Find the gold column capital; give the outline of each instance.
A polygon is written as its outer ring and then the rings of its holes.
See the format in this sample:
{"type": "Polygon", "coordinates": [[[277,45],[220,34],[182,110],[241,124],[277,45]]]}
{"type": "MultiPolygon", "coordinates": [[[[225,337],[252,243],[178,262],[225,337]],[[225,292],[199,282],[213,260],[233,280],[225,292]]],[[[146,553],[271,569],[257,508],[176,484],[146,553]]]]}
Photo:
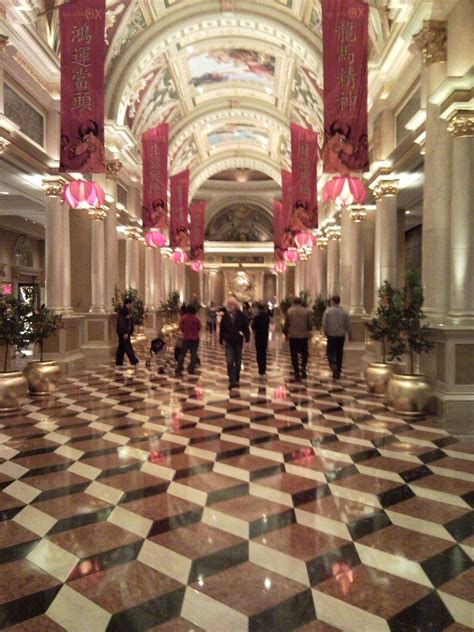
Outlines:
{"type": "Polygon", "coordinates": [[[62,197],[64,191],[64,187],[66,183],[62,178],[53,178],[47,178],[42,181],[43,190],[46,197],[62,197]]]}
{"type": "Polygon", "coordinates": [[[140,240],[142,236],[142,232],[140,228],[132,226],[128,226],[126,230],[126,236],[128,239],[135,240],[140,240]]]}
{"type": "Polygon", "coordinates": [[[103,207],[98,207],[100,208],[90,208],[88,209],[88,213],[89,217],[93,220],[97,220],[101,221],[105,220],[107,214],[107,210],[103,207]]]}
{"type": "Polygon", "coordinates": [[[113,159],[111,160],[107,160],[106,165],[106,175],[107,179],[117,182],[119,174],[123,164],[119,159],[113,159]]]}
{"type": "Polygon", "coordinates": [[[374,193],[376,200],[382,199],[384,197],[393,196],[397,196],[398,192],[398,185],[399,181],[396,179],[386,180],[380,180],[374,188],[374,193]]]}
{"type": "Polygon", "coordinates": [[[474,116],[470,113],[462,114],[464,113],[455,113],[449,121],[448,126],[448,130],[454,138],[467,137],[474,137],[474,116]]]}
{"type": "Polygon", "coordinates": [[[446,62],[447,58],[447,22],[438,20],[424,20],[422,29],[418,33],[413,36],[413,41],[422,55],[424,62],[428,66],[434,63],[442,62],[446,62]]]}

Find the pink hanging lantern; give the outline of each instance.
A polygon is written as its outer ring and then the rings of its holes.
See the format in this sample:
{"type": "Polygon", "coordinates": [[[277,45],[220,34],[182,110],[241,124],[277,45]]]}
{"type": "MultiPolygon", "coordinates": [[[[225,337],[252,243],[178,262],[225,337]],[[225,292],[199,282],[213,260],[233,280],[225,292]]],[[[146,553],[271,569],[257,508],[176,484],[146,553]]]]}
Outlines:
{"type": "Polygon", "coordinates": [[[284,260],[288,263],[296,263],[299,259],[299,254],[296,248],[291,247],[284,251],[283,256],[284,260]]]}
{"type": "Polygon", "coordinates": [[[307,232],[300,232],[295,235],[295,243],[298,248],[302,248],[311,249],[314,244],[314,239],[311,233],[307,232]]]}
{"type": "Polygon", "coordinates": [[[286,262],[284,261],[278,261],[274,263],[274,268],[277,273],[282,273],[286,272],[288,266],[286,262]]]}
{"type": "Polygon", "coordinates": [[[191,269],[196,272],[199,272],[203,270],[203,262],[199,260],[194,260],[191,264],[191,269]]]}
{"type": "Polygon", "coordinates": [[[180,264],[186,263],[187,259],[188,261],[188,256],[187,255],[182,249],[178,248],[176,249],[175,249],[171,257],[172,261],[176,263],[182,263],[180,264]]]}
{"type": "Polygon", "coordinates": [[[366,195],[366,191],[363,183],[359,178],[355,178],[348,176],[338,176],[333,178],[324,185],[323,192],[323,198],[325,203],[329,200],[334,200],[337,206],[349,206],[353,204],[361,204],[364,202],[366,195]]]}
{"type": "Polygon", "coordinates": [[[152,247],[162,248],[166,243],[166,238],[164,234],[157,230],[151,230],[146,233],[145,239],[147,246],[152,247]]]}
{"type": "Polygon", "coordinates": [[[105,204],[105,193],[101,186],[95,182],[86,180],[77,180],[66,184],[64,191],[63,198],[70,208],[75,209],[83,209],[87,210],[93,208],[98,209],[105,204]]]}

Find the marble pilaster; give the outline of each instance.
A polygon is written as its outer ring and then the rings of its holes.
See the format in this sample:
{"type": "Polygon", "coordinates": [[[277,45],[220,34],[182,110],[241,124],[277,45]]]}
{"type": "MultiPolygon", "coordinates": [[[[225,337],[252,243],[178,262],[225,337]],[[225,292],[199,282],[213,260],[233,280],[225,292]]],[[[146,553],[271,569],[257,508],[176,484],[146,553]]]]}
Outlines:
{"type": "MultiPolygon", "coordinates": [[[[69,240],[63,240],[63,219],[65,214],[69,213],[69,209],[63,206],[62,198],[65,181],[60,178],[51,178],[43,180],[43,187],[46,198],[45,204],[46,210],[45,266],[46,292],[46,303],[48,307],[61,313],[64,308],[64,290],[67,284],[64,280],[64,274],[68,267],[64,265],[66,258],[70,256],[70,252],[65,250],[69,244],[69,240]]],[[[69,294],[69,307],[70,305],[70,292],[69,294]]],[[[69,290],[70,288],[70,277],[69,279],[69,290]]]]}
{"type": "Polygon", "coordinates": [[[107,161],[107,190],[112,199],[109,204],[109,209],[105,221],[105,279],[106,309],[112,310],[111,301],[115,287],[119,285],[118,246],[117,221],[117,182],[122,163],[117,159],[107,161]]]}
{"type": "Polygon", "coordinates": [[[398,284],[398,210],[397,206],[398,180],[392,179],[379,180],[374,190],[376,199],[376,251],[375,262],[376,268],[375,273],[376,293],[378,288],[386,280],[396,287],[398,284]]]}
{"type": "Polygon", "coordinates": [[[339,238],[332,236],[328,239],[327,252],[327,286],[328,296],[338,295],[340,291],[340,243],[339,238]]]}

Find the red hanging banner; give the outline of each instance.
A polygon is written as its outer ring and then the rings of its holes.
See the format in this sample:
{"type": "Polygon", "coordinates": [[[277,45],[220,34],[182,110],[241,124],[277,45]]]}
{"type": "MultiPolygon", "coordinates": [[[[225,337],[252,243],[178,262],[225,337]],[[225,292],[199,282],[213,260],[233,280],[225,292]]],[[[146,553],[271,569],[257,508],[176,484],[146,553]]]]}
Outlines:
{"type": "Polygon", "coordinates": [[[359,0],[322,0],[324,95],[324,113],[325,143],[323,151],[324,172],[347,175],[352,171],[365,171],[369,170],[367,97],[368,91],[368,25],[369,5],[359,0]]]}
{"type": "Polygon", "coordinates": [[[291,221],[292,231],[301,232],[310,230],[318,226],[317,193],[317,132],[301,127],[295,124],[291,124],[292,179],[292,196],[293,200],[291,221]]]}
{"type": "Polygon", "coordinates": [[[285,250],[291,247],[294,247],[294,242],[293,233],[291,227],[291,219],[293,203],[293,197],[292,190],[293,182],[292,173],[287,170],[281,170],[282,186],[282,220],[283,226],[282,245],[282,249],[285,250]]]}
{"type": "Polygon", "coordinates": [[[168,147],[169,127],[168,123],[164,123],[146,132],[142,136],[143,194],[143,227],[147,229],[155,228],[163,231],[167,226],[167,194],[168,172],[168,147]]]}
{"type": "Polygon", "coordinates": [[[206,201],[200,200],[194,203],[190,208],[190,215],[191,219],[190,226],[190,259],[193,260],[203,261],[204,259],[205,222],[205,215],[206,201]]]}
{"type": "Polygon", "coordinates": [[[183,250],[189,250],[188,211],[189,177],[189,170],[185,170],[175,175],[170,178],[171,207],[170,218],[170,246],[173,248],[179,248],[183,250]]]}
{"type": "Polygon", "coordinates": [[[102,173],[106,172],[104,138],[104,66],[106,50],[105,45],[105,0],[78,0],[61,5],[60,11],[61,73],[61,121],[60,172],[74,171],[83,173],[102,173]]]}
{"type": "Polygon", "coordinates": [[[283,248],[282,244],[284,229],[284,220],[283,207],[282,202],[277,200],[273,200],[273,221],[274,243],[274,260],[277,261],[283,260],[283,248]]]}

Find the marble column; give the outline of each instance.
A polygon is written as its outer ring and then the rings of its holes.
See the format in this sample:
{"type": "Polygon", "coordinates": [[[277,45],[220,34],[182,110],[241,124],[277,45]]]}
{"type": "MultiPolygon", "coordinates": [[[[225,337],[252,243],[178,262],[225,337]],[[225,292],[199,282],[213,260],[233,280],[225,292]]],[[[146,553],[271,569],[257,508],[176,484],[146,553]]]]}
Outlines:
{"type": "Polygon", "coordinates": [[[430,20],[425,22],[422,30],[414,36],[414,40],[422,55],[425,66],[423,77],[423,90],[427,99],[425,129],[426,136],[424,164],[424,192],[422,238],[422,269],[425,301],[424,311],[433,323],[443,321],[449,308],[449,292],[450,282],[449,261],[451,190],[451,158],[452,140],[446,127],[446,123],[439,118],[440,110],[439,106],[429,101],[431,96],[446,77],[446,66],[447,54],[446,49],[447,31],[445,22],[430,20]]]}
{"type": "Polygon", "coordinates": [[[97,314],[101,314],[106,312],[105,290],[105,221],[106,212],[101,209],[90,209],[89,214],[91,218],[91,302],[90,313],[97,314]]]}
{"type": "Polygon", "coordinates": [[[155,287],[155,305],[156,309],[160,309],[161,302],[165,300],[165,295],[163,289],[163,258],[160,249],[157,248],[153,249],[154,263],[155,287]]]}
{"type": "Polygon", "coordinates": [[[314,253],[315,267],[314,265],[316,284],[316,294],[320,294],[324,299],[328,297],[327,282],[327,247],[326,245],[323,247],[317,247],[314,253]]]}
{"type": "Polygon", "coordinates": [[[62,203],[62,198],[65,181],[59,178],[51,178],[43,180],[43,187],[46,198],[45,206],[46,210],[45,255],[46,305],[57,312],[64,312],[64,290],[69,286],[69,308],[70,306],[70,276],[67,284],[64,279],[66,270],[70,272],[70,266],[65,265],[66,259],[70,259],[69,240],[63,240],[63,216],[70,211],[62,203]]]}
{"type": "Polygon", "coordinates": [[[473,212],[474,194],[474,118],[471,113],[466,112],[457,114],[452,117],[448,126],[453,138],[452,157],[452,187],[451,210],[451,227],[449,244],[450,264],[450,303],[449,316],[469,325],[474,325],[474,216],[473,212]]]}
{"type": "Polygon", "coordinates": [[[364,227],[363,220],[357,221],[351,218],[351,256],[352,264],[350,270],[350,299],[349,308],[351,313],[357,315],[361,315],[365,313],[364,298],[364,227]]]}
{"type": "Polygon", "coordinates": [[[341,211],[341,229],[340,252],[340,293],[342,305],[348,308],[351,301],[351,272],[354,262],[352,255],[352,223],[349,209],[343,208],[341,211]]]}
{"type": "Polygon", "coordinates": [[[105,284],[106,306],[106,310],[112,310],[112,306],[111,301],[114,294],[115,287],[119,285],[118,266],[118,245],[117,222],[117,210],[116,206],[117,200],[117,182],[122,163],[117,159],[107,161],[107,189],[109,194],[114,199],[109,204],[109,209],[105,221],[105,284]]]}
{"type": "Polygon", "coordinates": [[[152,311],[156,308],[155,301],[155,252],[156,248],[152,247],[146,246],[145,253],[145,304],[148,310],[152,311]]]}
{"type": "Polygon", "coordinates": [[[62,273],[62,310],[63,314],[72,314],[73,312],[71,301],[71,261],[70,238],[70,209],[64,203],[62,217],[62,239],[63,259],[62,264],[63,268],[62,273]]]}
{"type": "Polygon", "coordinates": [[[331,236],[328,241],[327,250],[327,285],[328,295],[332,296],[340,293],[340,257],[339,238],[335,236],[331,236]]]}
{"type": "Polygon", "coordinates": [[[126,287],[130,287],[138,289],[139,285],[139,248],[138,235],[135,229],[128,229],[126,244],[126,260],[125,283],[126,287]]]}
{"type": "Polygon", "coordinates": [[[398,210],[397,206],[398,180],[394,179],[385,179],[378,182],[374,189],[376,200],[376,230],[375,279],[375,295],[377,298],[377,290],[385,280],[389,281],[395,288],[398,284],[398,210]]]}

